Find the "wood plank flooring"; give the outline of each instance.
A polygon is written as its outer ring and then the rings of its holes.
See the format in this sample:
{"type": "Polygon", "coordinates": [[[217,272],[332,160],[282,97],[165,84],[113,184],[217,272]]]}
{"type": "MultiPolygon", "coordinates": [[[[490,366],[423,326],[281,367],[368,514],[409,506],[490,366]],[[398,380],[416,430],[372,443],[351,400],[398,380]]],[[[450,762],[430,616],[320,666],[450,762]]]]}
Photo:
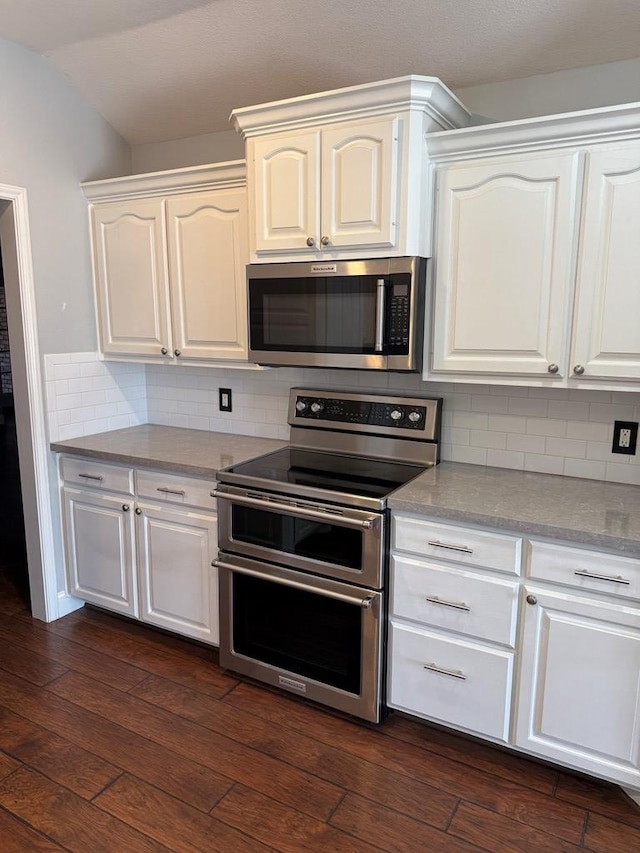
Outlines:
{"type": "Polygon", "coordinates": [[[0,565],[0,850],[4,853],[209,853],[325,852],[343,853],[466,853],[520,851],[535,853],[633,853],[640,850],[640,811],[618,788],[516,756],[396,714],[378,729],[347,720],[287,696],[236,680],[219,669],[214,651],[87,607],[48,626],[31,618],[23,590],[0,565]]]}

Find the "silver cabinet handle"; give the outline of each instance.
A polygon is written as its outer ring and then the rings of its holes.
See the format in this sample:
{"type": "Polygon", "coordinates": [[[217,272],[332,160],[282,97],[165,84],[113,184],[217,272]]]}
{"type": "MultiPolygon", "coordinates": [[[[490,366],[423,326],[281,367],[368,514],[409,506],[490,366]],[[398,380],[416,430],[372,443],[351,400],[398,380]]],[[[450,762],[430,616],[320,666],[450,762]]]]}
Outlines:
{"type": "Polygon", "coordinates": [[[180,357],[181,355],[181,350],[177,349],[174,350],[174,354],[176,357],[180,357]]]}
{"type": "Polygon", "coordinates": [[[329,245],[330,243],[330,238],[327,236],[322,236],[321,241],[320,241],[322,246],[325,247],[329,245]]]}
{"type": "Polygon", "coordinates": [[[162,347],[161,349],[161,353],[162,355],[166,355],[168,354],[168,350],[166,347],[162,347]]]}
{"type": "Polygon", "coordinates": [[[573,373],[577,375],[580,375],[584,374],[585,370],[584,366],[583,366],[579,364],[575,365],[573,369],[573,373]]]}
{"type": "Polygon", "coordinates": [[[177,490],[171,489],[167,487],[157,487],[157,491],[168,494],[170,494],[184,497],[186,493],[184,490],[177,490]]]}
{"type": "Polygon", "coordinates": [[[526,602],[531,605],[536,605],[537,603],[537,597],[531,594],[530,594],[526,596],[526,602]]]}
{"type": "Polygon", "coordinates": [[[382,353],[384,346],[385,310],[386,293],[385,280],[382,278],[378,278],[376,284],[376,304],[375,327],[375,336],[374,351],[382,353]]]}
{"type": "Polygon", "coordinates": [[[138,515],[142,515],[142,509],[138,507],[135,510],[135,514],[138,515]]]}
{"type": "Polygon", "coordinates": [[[319,595],[358,606],[363,609],[372,610],[375,602],[375,597],[370,595],[362,598],[327,590],[319,590],[315,585],[278,577],[265,572],[237,566],[223,561],[214,560],[210,563],[214,567],[257,578],[271,583],[271,582],[313,593],[319,595]]]}
{"type": "Polygon", "coordinates": [[[431,597],[427,597],[424,599],[428,602],[464,611],[470,612],[471,608],[467,604],[463,602],[458,602],[445,600],[441,599],[436,596],[431,597]]]}
{"type": "Polygon", "coordinates": [[[459,546],[447,543],[441,542],[437,540],[430,540],[426,543],[431,546],[459,552],[463,553],[472,554],[474,550],[466,546],[459,546]]]}
{"type": "Polygon", "coordinates": [[[122,507],[122,511],[124,512],[128,512],[130,508],[131,507],[127,504],[123,504],[122,507]]]}
{"type": "Polygon", "coordinates": [[[104,478],[100,475],[96,475],[84,473],[79,473],[78,476],[80,478],[93,481],[102,482],[104,478]]]}
{"type": "Polygon", "coordinates": [[[306,245],[309,247],[313,247],[315,244],[315,238],[309,236],[306,241],[306,245]]]}
{"type": "Polygon", "coordinates": [[[256,507],[268,511],[319,520],[329,523],[333,521],[342,525],[362,529],[371,529],[378,516],[371,516],[365,519],[351,518],[338,513],[307,508],[292,502],[280,502],[275,499],[264,500],[259,498],[254,498],[242,495],[233,495],[217,490],[211,490],[210,495],[220,500],[227,500],[234,503],[256,507]]]}
{"type": "Polygon", "coordinates": [[[424,664],[423,669],[454,678],[462,680],[466,680],[467,676],[460,670],[454,670],[440,667],[434,663],[424,664]]]}
{"type": "Polygon", "coordinates": [[[624,585],[630,585],[631,581],[620,576],[611,576],[594,573],[584,570],[575,570],[574,575],[581,577],[592,579],[601,580],[624,585]]]}
{"type": "Polygon", "coordinates": [[[554,374],[558,373],[559,369],[558,365],[554,363],[550,363],[552,364],[549,364],[547,369],[549,373],[554,374]]]}

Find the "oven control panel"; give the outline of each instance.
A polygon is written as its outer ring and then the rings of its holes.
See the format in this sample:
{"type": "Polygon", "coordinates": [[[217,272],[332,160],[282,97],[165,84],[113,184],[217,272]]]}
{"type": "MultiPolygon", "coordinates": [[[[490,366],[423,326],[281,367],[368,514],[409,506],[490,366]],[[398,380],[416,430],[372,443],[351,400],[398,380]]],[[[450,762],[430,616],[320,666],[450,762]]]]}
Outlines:
{"type": "Polygon", "coordinates": [[[363,427],[381,427],[424,432],[429,422],[427,402],[433,401],[394,399],[392,398],[366,399],[359,395],[355,398],[350,398],[345,395],[338,396],[322,396],[300,393],[295,395],[294,416],[297,423],[301,420],[324,422],[328,424],[359,425],[363,427]]]}

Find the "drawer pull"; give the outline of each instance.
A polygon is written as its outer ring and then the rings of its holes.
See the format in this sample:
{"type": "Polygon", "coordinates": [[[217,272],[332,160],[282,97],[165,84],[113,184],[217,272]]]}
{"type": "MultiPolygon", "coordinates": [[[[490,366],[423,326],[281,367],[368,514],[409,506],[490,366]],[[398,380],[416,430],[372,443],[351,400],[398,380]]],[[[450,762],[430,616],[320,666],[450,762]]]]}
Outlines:
{"type": "Polygon", "coordinates": [[[184,497],[186,493],[185,490],[177,490],[171,489],[167,487],[157,487],[157,491],[168,494],[170,494],[184,497]]]}
{"type": "Polygon", "coordinates": [[[427,544],[431,546],[464,553],[472,554],[474,550],[466,546],[459,546],[438,541],[439,540],[430,540],[427,544]]]}
{"type": "Polygon", "coordinates": [[[436,596],[431,597],[427,597],[424,599],[428,602],[452,608],[464,611],[470,612],[471,608],[467,604],[463,602],[458,602],[445,600],[441,599],[436,596]]]}
{"type": "Polygon", "coordinates": [[[630,585],[631,581],[620,576],[611,576],[594,573],[592,573],[586,570],[575,570],[574,573],[577,576],[591,579],[602,580],[624,585],[630,585]]]}
{"type": "Polygon", "coordinates": [[[79,473],[78,476],[80,478],[95,481],[102,482],[104,478],[100,475],[96,475],[84,473],[79,473]]]}
{"type": "Polygon", "coordinates": [[[454,678],[462,680],[466,680],[467,676],[460,670],[455,670],[443,668],[438,666],[434,663],[430,663],[423,666],[423,669],[454,678]]]}

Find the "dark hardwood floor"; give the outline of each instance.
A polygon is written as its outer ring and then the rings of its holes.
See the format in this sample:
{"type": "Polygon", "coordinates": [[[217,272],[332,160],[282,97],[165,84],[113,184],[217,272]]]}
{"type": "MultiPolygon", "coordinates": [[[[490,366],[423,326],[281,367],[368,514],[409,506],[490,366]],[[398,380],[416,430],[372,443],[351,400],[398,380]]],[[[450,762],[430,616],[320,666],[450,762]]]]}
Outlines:
{"type": "Polygon", "coordinates": [[[10,574],[0,572],[0,851],[5,852],[142,853],[216,851],[239,853],[319,851],[418,853],[469,853],[489,851],[632,853],[640,850],[640,811],[616,788],[509,754],[395,714],[381,728],[371,728],[231,677],[217,667],[215,651],[88,608],[47,625],[31,618],[25,598],[10,574]]]}

